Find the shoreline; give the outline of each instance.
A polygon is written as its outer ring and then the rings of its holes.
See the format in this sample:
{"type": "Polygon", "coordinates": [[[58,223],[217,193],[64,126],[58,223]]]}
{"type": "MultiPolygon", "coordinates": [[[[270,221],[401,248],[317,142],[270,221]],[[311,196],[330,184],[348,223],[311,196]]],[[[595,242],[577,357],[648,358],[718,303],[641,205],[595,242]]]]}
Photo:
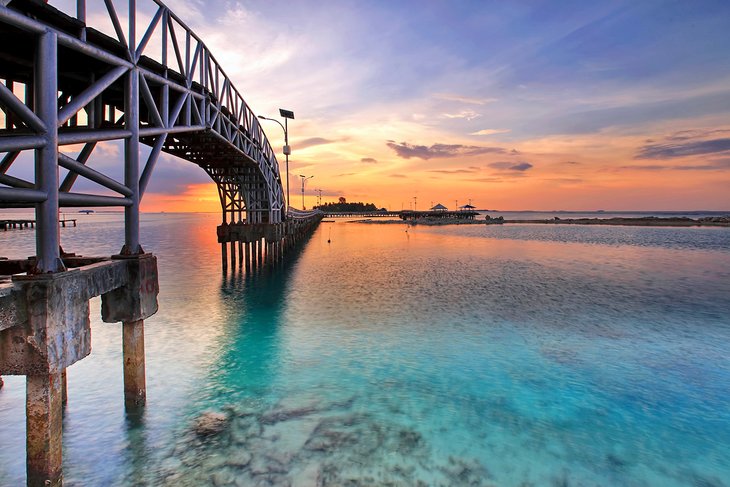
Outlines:
{"type": "Polygon", "coordinates": [[[623,217],[601,218],[574,218],[563,219],[556,217],[552,219],[517,220],[504,220],[500,218],[476,220],[434,219],[424,218],[416,221],[392,220],[379,220],[367,219],[351,221],[347,223],[382,224],[397,224],[433,226],[452,225],[488,225],[511,224],[593,225],[616,226],[672,227],[730,227],[730,216],[694,219],[685,217],[649,217],[629,218],[623,217]]]}

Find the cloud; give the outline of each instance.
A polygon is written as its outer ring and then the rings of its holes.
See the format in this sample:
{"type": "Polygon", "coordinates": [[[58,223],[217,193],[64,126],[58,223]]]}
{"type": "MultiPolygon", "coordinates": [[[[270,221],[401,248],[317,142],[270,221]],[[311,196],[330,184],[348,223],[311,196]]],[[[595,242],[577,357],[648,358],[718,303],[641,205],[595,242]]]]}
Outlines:
{"type": "Polygon", "coordinates": [[[370,164],[374,164],[378,162],[375,158],[369,157],[364,157],[366,158],[361,158],[360,162],[370,164]]]}
{"type": "Polygon", "coordinates": [[[473,173],[478,172],[479,168],[475,168],[472,167],[465,169],[457,169],[449,170],[445,169],[439,170],[430,170],[429,172],[444,174],[452,174],[473,173]]]}
{"type": "Polygon", "coordinates": [[[502,178],[494,177],[488,177],[484,178],[481,178],[471,179],[468,181],[476,182],[495,183],[499,183],[504,182],[506,181],[502,178]]]}
{"type": "Polygon", "coordinates": [[[620,169],[650,171],[709,171],[726,170],[730,168],[730,159],[725,159],[716,161],[711,164],[689,165],[678,165],[674,166],[670,165],[625,165],[620,167],[620,169]]]}
{"type": "Polygon", "coordinates": [[[573,184],[582,183],[584,179],[576,178],[543,178],[542,181],[558,182],[559,183],[573,184]]]}
{"type": "Polygon", "coordinates": [[[198,166],[165,154],[158,160],[149,183],[147,190],[148,193],[159,193],[173,195],[183,194],[188,187],[193,184],[212,183],[210,177],[198,166]]]}
{"type": "Polygon", "coordinates": [[[429,147],[421,145],[413,145],[405,142],[397,143],[393,141],[388,141],[387,145],[396,152],[398,156],[405,159],[409,159],[413,157],[426,160],[434,158],[440,158],[463,157],[491,153],[504,154],[507,150],[497,147],[470,146],[457,144],[434,144],[429,147]]]}
{"type": "Polygon", "coordinates": [[[407,176],[403,174],[390,174],[389,177],[394,178],[407,178],[407,176]]]}
{"type": "Polygon", "coordinates": [[[462,110],[457,113],[446,113],[442,114],[443,117],[451,119],[465,119],[469,121],[473,120],[482,116],[478,113],[472,110],[466,109],[468,110],[462,110]]]}
{"type": "Polygon", "coordinates": [[[470,133],[470,135],[485,135],[483,136],[492,135],[506,133],[508,133],[512,130],[506,129],[485,129],[481,130],[478,130],[480,131],[470,133]]]}
{"type": "Polygon", "coordinates": [[[328,139],[320,137],[312,137],[299,141],[294,144],[297,149],[304,149],[315,146],[328,144],[336,142],[335,140],[328,139]]]}
{"type": "Polygon", "coordinates": [[[524,161],[518,163],[503,161],[488,164],[488,166],[497,169],[501,170],[518,171],[523,172],[528,170],[534,167],[531,163],[524,161]]]}
{"type": "MultiPolygon", "coordinates": [[[[678,141],[695,139],[699,139],[709,137],[714,135],[730,133],[730,130],[700,130],[695,129],[691,130],[685,130],[677,132],[670,136],[666,137],[666,140],[678,141]]],[[[649,139],[646,143],[651,143],[655,141],[649,139]]]]}
{"type": "Polygon", "coordinates": [[[336,177],[344,177],[356,175],[357,173],[352,172],[350,173],[345,173],[337,174],[336,177]]]}
{"type": "Polygon", "coordinates": [[[440,93],[436,93],[434,97],[442,100],[459,102],[469,104],[479,105],[483,105],[497,101],[497,98],[481,98],[469,97],[456,94],[440,93]]]}
{"type": "Polygon", "coordinates": [[[634,158],[638,159],[664,159],[716,153],[730,151],[730,138],[715,139],[684,143],[649,144],[642,147],[634,158]]]}

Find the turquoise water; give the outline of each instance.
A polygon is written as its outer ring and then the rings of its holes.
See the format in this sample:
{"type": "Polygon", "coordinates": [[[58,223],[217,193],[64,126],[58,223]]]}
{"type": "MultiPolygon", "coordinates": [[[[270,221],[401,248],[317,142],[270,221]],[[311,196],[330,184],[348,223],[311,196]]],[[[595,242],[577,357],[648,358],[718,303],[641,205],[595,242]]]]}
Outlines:
{"type": "MultiPolygon", "coordinates": [[[[144,215],[143,245],[158,256],[160,268],[160,312],[146,322],[148,404],[143,418],[125,417],[122,401],[120,326],[100,323],[98,300],[92,301],[92,355],[69,368],[69,399],[64,418],[64,470],[66,485],[453,485],[516,486],[531,485],[730,486],[730,228],[569,227],[532,225],[416,227],[338,222],[324,223],[288,266],[247,276],[222,276],[215,232],[218,215],[144,215]],[[201,415],[214,425],[201,432],[201,415]]],[[[8,377],[0,394],[0,485],[24,483],[24,378],[8,377]]],[[[80,227],[61,229],[64,249],[87,255],[115,253],[123,236],[119,215],[80,216],[80,227]]],[[[17,231],[0,234],[0,256],[21,257],[33,253],[32,232],[17,231]]]]}

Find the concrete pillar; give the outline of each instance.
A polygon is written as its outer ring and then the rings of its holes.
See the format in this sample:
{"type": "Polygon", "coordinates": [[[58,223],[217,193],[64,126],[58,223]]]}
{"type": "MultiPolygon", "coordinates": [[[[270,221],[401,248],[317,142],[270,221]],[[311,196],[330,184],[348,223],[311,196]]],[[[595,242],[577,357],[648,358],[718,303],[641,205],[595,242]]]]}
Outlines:
{"type": "Polygon", "coordinates": [[[228,267],[227,246],[226,242],[222,242],[221,245],[222,267],[223,271],[226,272],[228,267]]]}
{"type": "Polygon", "coordinates": [[[62,485],[62,401],[61,372],[48,374],[28,375],[26,379],[27,477],[27,487],[43,487],[50,486],[54,487],[62,485]]]}
{"type": "Polygon", "coordinates": [[[239,258],[238,263],[238,267],[240,270],[243,266],[244,251],[243,250],[243,242],[239,241],[238,244],[238,254],[239,258]]]}
{"type": "Polygon", "coordinates": [[[144,343],[144,319],[135,321],[123,322],[123,352],[124,386],[125,408],[130,409],[145,405],[146,400],[145,360],[144,343]]]}
{"type": "Polygon", "coordinates": [[[251,246],[250,242],[246,242],[244,245],[245,253],[245,269],[247,272],[250,271],[251,247],[251,246]]]}
{"type": "Polygon", "coordinates": [[[260,267],[263,263],[263,242],[262,240],[258,240],[258,248],[257,259],[258,261],[257,263],[260,267]]]}
{"type": "Polygon", "coordinates": [[[231,259],[230,264],[231,262],[231,268],[235,270],[236,266],[236,245],[235,241],[231,241],[233,242],[230,242],[230,249],[231,259]]]}
{"type": "Polygon", "coordinates": [[[61,373],[61,387],[62,401],[62,405],[64,406],[68,403],[67,371],[65,368],[61,373]]]}

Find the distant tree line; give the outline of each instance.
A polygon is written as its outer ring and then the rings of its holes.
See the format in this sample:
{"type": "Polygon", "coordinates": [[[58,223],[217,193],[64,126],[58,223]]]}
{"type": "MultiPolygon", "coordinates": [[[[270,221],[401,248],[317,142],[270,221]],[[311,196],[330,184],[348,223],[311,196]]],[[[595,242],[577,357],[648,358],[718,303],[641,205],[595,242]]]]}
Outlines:
{"type": "Polygon", "coordinates": [[[387,211],[385,208],[378,209],[375,204],[371,203],[353,202],[347,203],[344,198],[340,198],[340,201],[336,203],[325,203],[314,208],[319,209],[326,213],[347,213],[364,212],[387,211]]]}

